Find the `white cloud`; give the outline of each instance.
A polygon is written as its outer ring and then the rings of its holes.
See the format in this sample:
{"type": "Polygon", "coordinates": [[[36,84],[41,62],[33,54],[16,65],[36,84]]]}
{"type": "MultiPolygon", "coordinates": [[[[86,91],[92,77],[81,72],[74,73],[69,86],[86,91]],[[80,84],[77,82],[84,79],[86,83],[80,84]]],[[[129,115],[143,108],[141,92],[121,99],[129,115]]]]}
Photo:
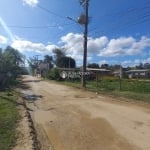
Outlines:
{"type": "Polygon", "coordinates": [[[14,40],[11,46],[17,49],[22,52],[27,51],[29,52],[32,51],[39,53],[45,52],[49,52],[51,53],[53,49],[54,49],[58,46],[54,45],[45,45],[42,43],[34,43],[30,41],[19,39],[15,40],[14,40]]]}
{"type": "Polygon", "coordinates": [[[141,54],[145,48],[150,47],[150,38],[146,37],[143,36],[139,41],[138,41],[132,37],[123,37],[116,39],[111,39],[107,45],[103,50],[100,50],[100,54],[98,55],[102,56],[111,57],[111,56],[128,55],[134,55],[141,54]]]}
{"type": "Polygon", "coordinates": [[[88,41],[88,52],[93,53],[99,53],[100,50],[104,48],[107,44],[108,42],[108,38],[105,36],[103,36],[101,37],[93,39],[95,38],[89,38],[88,41]]]}
{"type": "Polygon", "coordinates": [[[0,44],[7,44],[8,40],[7,38],[1,35],[0,36],[0,44]]]}
{"type": "MultiPolygon", "coordinates": [[[[81,34],[68,33],[68,34],[62,37],[61,39],[61,43],[63,43],[65,48],[67,49],[67,53],[73,57],[73,58],[78,59],[83,59],[83,35],[81,34]]],[[[104,37],[94,38],[96,39],[89,37],[88,40],[88,60],[89,60],[93,59],[90,57],[94,54],[98,54],[100,49],[103,49],[106,45],[108,42],[108,41],[107,37],[103,36],[104,37]]]]}
{"type": "MultiPolygon", "coordinates": [[[[120,57],[121,56],[128,56],[140,54],[146,57],[146,54],[149,53],[148,47],[149,49],[150,47],[150,38],[144,36],[140,39],[138,40],[132,37],[122,37],[114,39],[108,39],[108,37],[104,36],[97,38],[88,37],[88,51],[87,62],[95,62],[97,57],[99,56],[104,57],[102,56],[109,57],[116,56],[116,58],[120,57]]],[[[52,53],[52,50],[56,48],[66,48],[66,55],[69,56],[73,57],[78,63],[79,61],[81,65],[82,64],[83,56],[83,35],[81,34],[68,33],[60,38],[60,42],[58,43],[62,46],[55,45],[51,43],[46,44],[33,42],[16,37],[16,40],[14,40],[11,46],[17,49],[22,52],[26,51],[28,52],[32,51],[40,53],[52,53]]],[[[133,61],[126,61],[122,62],[122,64],[128,66],[128,64],[132,65],[133,64],[140,63],[141,61],[135,60],[133,61]]],[[[115,60],[110,59],[110,61],[105,61],[105,59],[101,59],[103,60],[98,63],[101,64],[108,63],[113,61],[114,62],[115,60]]],[[[143,60],[142,60],[143,63],[145,61],[143,60]]]]}
{"type": "Polygon", "coordinates": [[[145,64],[146,63],[150,63],[150,56],[149,58],[143,59],[127,60],[124,61],[120,64],[125,67],[132,66],[133,67],[139,65],[141,63],[145,64]]]}
{"type": "Polygon", "coordinates": [[[83,47],[83,36],[81,34],[77,34],[69,33],[68,34],[62,37],[61,36],[61,41],[64,45],[64,46],[67,50],[67,54],[71,55],[72,57],[76,59],[76,58],[78,59],[82,59],[83,47]]]}
{"type": "Polygon", "coordinates": [[[32,7],[35,7],[39,2],[39,0],[22,0],[24,5],[25,4],[26,4],[32,7]]]}
{"type": "MultiPolygon", "coordinates": [[[[101,36],[103,37],[95,38],[89,37],[88,40],[88,56],[90,57],[94,55],[107,57],[120,56],[128,56],[140,54],[147,48],[150,47],[150,38],[144,36],[139,40],[134,39],[136,38],[130,37],[122,37],[114,39],[110,39],[110,40],[105,36],[101,36]]],[[[75,58],[80,59],[83,54],[83,35],[81,34],[68,33],[68,34],[62,37],[61,38],[61,43],[63,43],[67,50],[68,54],[75,58]]]]}

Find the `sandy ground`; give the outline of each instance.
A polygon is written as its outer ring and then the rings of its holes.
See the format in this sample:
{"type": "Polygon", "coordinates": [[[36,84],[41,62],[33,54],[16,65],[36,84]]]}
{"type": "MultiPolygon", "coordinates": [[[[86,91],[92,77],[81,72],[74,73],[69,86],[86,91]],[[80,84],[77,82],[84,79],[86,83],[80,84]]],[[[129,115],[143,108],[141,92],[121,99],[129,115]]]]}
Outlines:
{"type": "Polygon", "coordinates": [[[140,105],[136,103],[126,102],[121,101],[113,98],[100,95],[97,95],[94,93],[57,84],[52,82],[43,81],[39,78],[35,78],[31,76],[24,76],[23,82],[27,85],[26,89],[22,89],[23,96],[26,100],[27,107],[33,119],[34,124],[40,141],[42,150],[150,150],[150,111],[149,106],[140,105]]]}

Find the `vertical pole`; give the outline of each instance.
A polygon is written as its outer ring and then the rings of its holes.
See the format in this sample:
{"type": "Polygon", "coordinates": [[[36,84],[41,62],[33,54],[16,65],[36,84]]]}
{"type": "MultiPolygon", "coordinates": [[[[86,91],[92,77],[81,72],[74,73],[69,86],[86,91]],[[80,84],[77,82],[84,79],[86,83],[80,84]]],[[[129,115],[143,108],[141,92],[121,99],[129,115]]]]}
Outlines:
{"type": "Polygon", "coordinates": [[[87,60],[87,43],[88,29],[88,21],[89,23],[88,18],[88,10],[89,0],[85,0],[85,7],[84,5],[85,9],[85,18],[86,18],[84,30],[84,41],[83,48],[84,46],[83,60],[82,76],[82,78],[81,83],[83,88],[86,88],[86,77],[85,79],[86,75],[85,77],[86,70],[87,60]]]}
{"type": "Polygon", "coordinates": [[[119,89],[121,92],[122,84],[122,79],[121,81],[122,77],[122,68],[120,64],[119,78],[119,89]]]}

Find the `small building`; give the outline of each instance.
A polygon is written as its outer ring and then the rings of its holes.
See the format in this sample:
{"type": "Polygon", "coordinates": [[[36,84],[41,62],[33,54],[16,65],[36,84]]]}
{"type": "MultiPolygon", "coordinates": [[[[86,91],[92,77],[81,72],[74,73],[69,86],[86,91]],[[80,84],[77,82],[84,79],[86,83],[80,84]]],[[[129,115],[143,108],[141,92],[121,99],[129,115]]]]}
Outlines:
{"type": "Polygon", "coordinates": [[[34,70],[34,76],[41,77],[41,76],[45,77],[46,73],[50,68],[49,69],[49,64],[47,63],[39,63],[34,70]]]}
{"type": "Polygon", "coordinates": [[[98,68],[87,68],[86,70],[94,73],[98,75],[98,77],[105,76],[105,75],[109,75],[111,72],[111,70],[98,68]]]}
{"type": "Polygon", "coordinates": [[[135,70],[137,69],[133,70],[130,70],[126,71],[127,74],[129,78],[150,78],[150,69],[141,69],[135,70]]]}
{"type": "Polygon", "coordinates": [[[46,76],[46,72],[50,69],[49,64],[50,63],[40,63],[38,66],[41,76],[45,77],[46,76]]]}
{"type": "MultiPolygon", "coordinates": [[[[66,77],[66,79],[70,78],[68,79],[73,78],[71,79],[75,78],[73,79],[77,78],[75,79],[79,78],[78,79],[82,77],[83,74],[82,69],[83,68],[57,68],[61,71],[60,72],[61,77],[65,79],[66,77]]],[[[88,68],[86,68],[86,70],[85,75],[87,80],[96,79],[94,78],[98,79],[102,77],[103,76],[110,74],[111,71],[106,69],[89,68],[88,68]]]]}

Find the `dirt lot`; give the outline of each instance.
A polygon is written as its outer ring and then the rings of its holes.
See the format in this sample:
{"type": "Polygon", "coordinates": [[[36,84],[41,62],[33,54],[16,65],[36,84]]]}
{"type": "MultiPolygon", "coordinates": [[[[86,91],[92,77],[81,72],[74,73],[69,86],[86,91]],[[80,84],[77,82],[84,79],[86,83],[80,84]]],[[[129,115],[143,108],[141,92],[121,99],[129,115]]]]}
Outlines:
{"type": "Polygon", "coordinates": [[[100,95],[90,92],[61,85],[51,82],[43,81],[39,78],[35,78],[31,76],[24,76],[23,80],[26,85],[26,88],[22,89],[22,93],[27,105],[27,108],[31,115],[41,144],[41,149],[46,150],[150,150],[150,111],[149,106],[145,106],[134,102],[124,102],[113,98],[100,95]]]}

